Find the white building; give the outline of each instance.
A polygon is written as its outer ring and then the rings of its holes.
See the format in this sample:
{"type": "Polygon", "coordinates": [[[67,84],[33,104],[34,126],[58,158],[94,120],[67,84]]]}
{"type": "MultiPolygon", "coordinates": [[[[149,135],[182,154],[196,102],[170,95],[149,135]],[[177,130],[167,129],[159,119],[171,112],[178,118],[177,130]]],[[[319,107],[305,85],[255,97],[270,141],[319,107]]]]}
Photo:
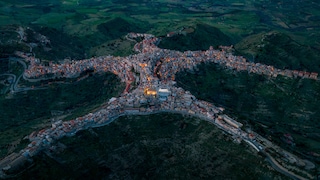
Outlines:
{"type": "Polygon", "coordinates": [[[167,100],[168,96],[172,93],[167,89],[165,88],[161,88],[158,90],[158,94],[160,101],[164,101],[167,100]]]}

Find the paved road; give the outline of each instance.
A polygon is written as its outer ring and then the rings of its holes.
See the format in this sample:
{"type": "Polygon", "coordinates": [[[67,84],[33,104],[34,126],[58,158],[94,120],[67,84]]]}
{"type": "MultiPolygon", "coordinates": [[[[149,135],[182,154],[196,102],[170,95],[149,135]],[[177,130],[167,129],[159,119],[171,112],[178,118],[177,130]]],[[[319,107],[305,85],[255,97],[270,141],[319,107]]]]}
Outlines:
{"type": "Polygon", "coordinates": [[[11,76],[13,77],[13,81],[10,87],[10,90],[12,93],[26,91],[31,90],[35,90],[44,89],[46,88],[38,88],[40,87],[36,88],[28,87],[19,88],[17,87],[20,80],[23,76],[24,73],[23,72],[27,69],[27,65],[22,59],[13,57],[10,57],[9,60],[11,61],[15,61],[19,63],[23,66],[23,71],[18,77],[14,74],[9,73],[1,74],[0,75],[1,76],[11,76]]]}
{"type": "Polygon", "coordinates": [[[23,66],[24,70],[27,69],[27,65],[26,64],[22,59],[13,57],[9,57],[9,60],[12,61],[17,61],[18,62],[23,66]]]}
{"type": "Polygon", "coordinates": [[[12,76],[13,78],[13,80],[10,87],[10,88],[11,93],[14,89],[14,85],[16,81],[16,79],[17,79],[15,74],[12,74],[7,73],[3,74],[0,74],[0,76],[12,76]]]}
{"type": "Polygon", "coordinates": [[[23,73],[27,68],[27,67],[26,63],[22,60],[18,58],[10,57],[9,60],[11,61],[15,61],[20,63],[23,67],[23,71],[19,76],[14,82],[13,85],[13,89],[12,87],[11,92],[19,92],[25,90],[24,88],[20,88],[20,90],[17,86],[23,74],[23,73]]]}
{"type": "Polygon", "coordinates": [[[293,179],[300,180],[308,180],[305,178],[300,176],[293,173],[289,171],[278,163],[272,156],[265,152],[264,153],[266,156],[268,161],[272,166],[274,169],[289,177],[293,179]]]}

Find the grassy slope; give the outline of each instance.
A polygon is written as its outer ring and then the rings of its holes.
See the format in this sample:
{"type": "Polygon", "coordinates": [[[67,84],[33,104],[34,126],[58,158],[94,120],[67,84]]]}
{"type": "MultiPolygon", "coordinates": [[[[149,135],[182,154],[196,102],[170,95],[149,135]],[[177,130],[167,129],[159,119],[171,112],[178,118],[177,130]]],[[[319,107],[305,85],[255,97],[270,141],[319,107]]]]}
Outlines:
{"type": "Polygon", "coordinates": [[[0,119],[1,143],[0,156],[7,154],[7,145],[13,141],[19,139],[35,130],[50,124],[51,112],[53,110],[57,110],[62,111],[66,114],[70,112],[78,116],[83,115],[97,106],[98,106],[112,97],[118,96],[124,86],[123,85],[115,75],[111,74],[105,74],[103,75],[95,75],[78,82],[67,84],[53,84],[48,87],[48,89],[43,90],[29,91],[25,93],[19,93],[14,95],[12,99],[7,99],[3,96],[1,97],[0,106],[0,112],[1,116],[0,119]]]}
{"type": "Polygon", "coordinates": [[[231,40],[228,36],[223,33],[218,29],[212,26],[205,24],[197,24],[194,31],[186,35],[178,35],[171,38],[165,38],[160,42],[159,46],[160,48],[164,48],[182,51],[191,50],[205,50],[209,49],[209,46],[213,46],[216,47],[220,45],[232,45],[231,40]]]}
{"type": "Polygon", "coordinates": [[[203,179],[264,179],[285,178],[274,171],[270,171],[270,167],[263,163],[263,158],[247,151],[243,144],[240,145],[232,143],[229,137],[222,134],[221,131],[204,121],[198,119],[185,117],[175,114],[158,114],[147,116],[122,117],[107,126],[79,132],[76,136],[69,138],[65,138],[60,141],[68,147],[62,153],[54,154],[55,158],[64,163],[60,164],[44,155],[37,159],[35,166],[19,178],[47,178],[49,177],[73,179],[92,178],[99,179],[103,178],[110,179],[165,179],[170,178],[203,179]]]}
{"type": "Polygon", "coordinates": [[[248,56],[248,59],[253,60],[254,56],[254,61],[274,66],[281,69],[287,68],[307,71],[316,72],[320,73],[320,62],[315,60],[320,58],[320,50],[313,47],[301,44],[299,42],[295,41],[289,36],[283,33],[275,32],[271,32],[267,33],[262,33],[249,36],[245,38],[234,47],[239,52],[248,56]]]}
{"type": "Polygon", "coordinates": [[[185,72],[181,72],[177,77],[178,86],[188,90],[197,97],[214,103],[226,107],[227,113],[231,113],[238,117],[240,121],[248,121],[262,134],[266,136],[272,135],[274,141],[281,143],[279,138],[283,136],[283,133],[292,133],[297,146],[292,149],[306,153],[311,151],[320,152],[319,145],[320,128],[318,124],[319,120],[320,109],[318,105],[320,98],[320,84],[314,80],[296,79],[288,79],[281,77],[274,79],[267,79],[267,77],[250,74],[246,72],[234,72],[223,69],[214,64],[203,64],[199,66],[199,71],[193,74],[185,72]],[[259,128],[258,122],[267,125],[268,129],[259,128]]]}

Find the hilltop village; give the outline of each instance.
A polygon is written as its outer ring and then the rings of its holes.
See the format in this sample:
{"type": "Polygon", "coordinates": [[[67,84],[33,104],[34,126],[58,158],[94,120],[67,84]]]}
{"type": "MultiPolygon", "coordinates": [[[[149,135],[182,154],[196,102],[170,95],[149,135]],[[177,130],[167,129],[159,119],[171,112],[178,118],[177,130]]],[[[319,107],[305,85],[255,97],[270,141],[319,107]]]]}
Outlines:
{"type": "Polygon", "coordinates": [[[182,52],[158,48],[157,45],[160,39],[149,34],[129,33],[126,38],[134,42],[136,38],[143,38],[143,40],[134,46],[134,50],[139,53],[125,57],[121,57],[105,56],[76,61],[66,61],[59,64],[50,62],[48,65],[41,64],[40,60],[22,53],[17,52],[18,55],[26,59],[30,64],[23,74],[23,78],[30,81],[38,81],[46,79],[59,78],[74,78],[79,77],[81,73],[88,71],[101,72],[111,72],[120,77],[121,81],[126,82],[126,87],[122,95],[118,97],[111,98],[108,103],[96,111],[69,121],[57,121],[53,123],[51,127],[38,131],[36,131],[29,135],[30,144],[18,153],[12,154],[0,161],[0,177],[6,177],[19,172],[22,166],[29,163],[36,154],[43,151],[56,148],[53,142],[64,136],[73,136],[77,132],[92,127],[104,126],[121,116],[130,115],[145,115],[154,113],[165,112],[180,113],[198,117],[215,125],[232,136],[237,143],[244,141],[255,150],[262,153],[268,160],[275,169],[290,177],[300,179],[311,179],[315,177],[307,171],[316,168],[314,164],[306,160],[304,160],[282,149],[266,139],[254,132],[242,129],[242,124],[223,113],[224,109],[207,102],[198,99],[189,92],[179,87],[175,87],[175,77],[176,73],[185,69],[193,70],[201,63],[207,63],[212,62],[239,71],[245,71],[275,77],[279,75],[290,77],[300,77],[318,80],[318,74],[306,72],[290,70],[282,70],[269,66],[257,63],[247,62],[245,58],[232,55],[227,49],[231,47],[223,47],[219,50],[216,50],[211,47],[206,51],[190,51],[182,52]],[[294,173],[298,170],[299,173],[294,173]]]}

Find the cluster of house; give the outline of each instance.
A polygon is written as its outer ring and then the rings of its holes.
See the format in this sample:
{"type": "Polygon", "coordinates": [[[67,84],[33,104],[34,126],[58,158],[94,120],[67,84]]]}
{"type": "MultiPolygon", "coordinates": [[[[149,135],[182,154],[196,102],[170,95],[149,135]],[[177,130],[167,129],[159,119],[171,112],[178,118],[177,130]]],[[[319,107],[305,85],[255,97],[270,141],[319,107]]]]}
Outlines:
{"type": "Polygon", "coordinates": [[[199,64],[203,62],[212,62],[217,63],[232,69],[240,71],[244,70],[250,72],[275,77],[279,75],[291,77],[300,77],[305,78],[318,79],[318,73],[293,70],[283,70],[275,68],[271,66],[258,63],[247,62],[245,58],[241,56],[236,56],[228,52],[223,48],[220,50],[215,50],[211,47],[206,51],[190,51],[182,52],[158,48],[156,45],[159,39],[149,34],[141,34],[129,33],[126,38],[135,38],[142,37],[145,39],[135,45],[135,50],[141,53],[138,54],[122,57],[105,56],[75,61],[66,61],[60,64],[50,63],[46,66],[40,63],[39,59],[31,58],[27,58],[31,63],[24,73],[25,78],[53,77],[65,77],[70,78],[79,76],[81,72],[89,70],[97,72],[102,72],[109,71],[117,75],[125,82],[127,82],[127,92],[130,88],[129,84],[137,78],[143,78],[139,80],[143,82],[147,79],[157,81],[154,76],[166,81],[175,79],[175,74],[183,69],[194,69],[199,64]],[[135,76],[131,72],[133,69],[137,72],[141,72],[143,67],[145,76],[135,76]]]}
{"type": "Polygon", "coordinates": [[[294,70],[286,70],[288,69],[283,70],[275,68],[272,66],[258,63],[248,62],[247,63],[246,59],[240,56],[235,56],[229,53],[227,53],[223,51],[220,51],[226,55],[222,56],[226,58],[222,58],[214,59],[214,62],[217,63],[224,65],[227,67],[240,71],[247,71],[251,73],[267,75],[267,76],[276,77],[279,75],[286,76],[291,78],[296,77],[304,78],[308,78],[316,80],[318,79],[318,73],[314,72],[309,72],[294,70]]]}
{"type": "Polygon", "coordinates": [[[125,77],[129,68],[127,62],[121,61],[117,58],[110,56],[104,56],[102,57],[94,58],[76,61],[74,60],[71,61],[67,60],[59,64],[50,62],[46,65],[39,63],[39,59],[36,63],[36,59],[31,59],[31,65],[25,70],[24,75],[27,78],[38,78],[47,77],[51,75],[55,77],[61,77],[72,78],[77,77],[83,72],[90,70],[99,72],[100,71],[109,71],[119,75],[121,79],[125,79],[125,77]]]}
{"type": "MultiPolygon", "coordinates": [[[[127,37],[132,38],[144,37],[144,39],[137,48],[141,53],[124,57],[120,57],[106,56],[76,61],[68,61],[59,64],[49,63],[49,65],[42,65],[39,61],[34,58],[29,58],[30,65],[23,75],[27,78],[38,79],[46,77],[50,74],[54,77],[67,77],[67,78],[79,76],[81,72],[88,70],[93,70],[97,72],[104,72],[109,71],[119,76],[127,85],[125,92],[119,97],[110,99],[108,103],[100,109],[96,111],[69,121],[64,122],[60,121],[54,122],[51,127],[30,134],[29,139],[31,143],[17,155],[15,159],[22,159],[26,161],[44,148],[49,148],[53,142],[64,136],[73,136],[77,131],[93,127],[102,126],[111,122],[119,116],[137,114],[145,114],[161,112],[170,112],[183,113],[199,117],[209,121],[225,131],[244,140],[254,147],[257,151],[261,150],[263,145],[253,141],[253,138],[241,129],[242,124],[221,113],[225,109],[217,107],[210,103],[196,99],[191,93],[175,86],[174,77],[177,72],[183,69],[193,69],[198,64],[202,62],[213,62],[222,64],[240,70],[251,67],[251,72],[261,73],[269,75],[267,72],[287,72],[285,71],[279,71],[272,67],[259,64],[247,63],[243,57],[235,56],[224,51],[210,49],[206,51],[191,51],[181,52],[162,49],[156,47],[157,38],[151,35],[130,33],[127,37]],[[134,89],[129,89],[132,82],[135,82],[138,86],[134,89]]],[[[0,162],[2,172],[15,166],[5,159],[0,162]]]]}
{"type": "Polygon", "coordinates": [[[55,140],[57,140],[64,136],[73,136],[77,131],[85,129],[89,127],[95,127],[102,126],[111,122],[119,116],[137,114],[145,114],[161,112],[175,112],[189,114],[205,118],[214,122],[214,118],[219,117],[216,115],[224,110],[215,106],[207,102],[198,100],[187,91],[185,91],[181,88],[174,87],[166,84],[166,87],[161,87],[161,84],[154,84],[156,85],[145,87],[139,87],[130,93],[126,93],[117,98],[111,98],[105,107],[97,111],[72,120],[63,122],[62,120],[52,123],[51,127],[34,132],[29,135],[30,144],[19,153],[19,155],[15,155],[14,161],[8,161],[8,159],[1,161],[5,166],[1,167],[3,172],[11,172],[5,169],[17,168],[18,165],[21,166],[18,162],[24,164],[32,157],[44,148],[49,148],[55,140]]]}

